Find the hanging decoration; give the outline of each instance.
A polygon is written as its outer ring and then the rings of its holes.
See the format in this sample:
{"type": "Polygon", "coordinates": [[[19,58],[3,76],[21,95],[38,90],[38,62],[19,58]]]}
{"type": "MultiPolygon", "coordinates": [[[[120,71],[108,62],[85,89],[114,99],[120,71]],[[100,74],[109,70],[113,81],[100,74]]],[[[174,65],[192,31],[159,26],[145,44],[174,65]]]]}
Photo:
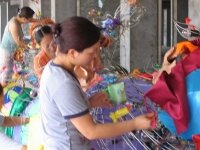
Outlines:
{"type": "Polygon", "coordinates": [[[176,28],[176,29],[181,36],[186,39],[190,41],[194,40],[199,37],[200,37],[200,29],[194,25],[192,24],[191,23],[191,19],[189,18],[185,18],[185,23],[177,21],[178,20],[173,20],[174,24],[176,28]]]}

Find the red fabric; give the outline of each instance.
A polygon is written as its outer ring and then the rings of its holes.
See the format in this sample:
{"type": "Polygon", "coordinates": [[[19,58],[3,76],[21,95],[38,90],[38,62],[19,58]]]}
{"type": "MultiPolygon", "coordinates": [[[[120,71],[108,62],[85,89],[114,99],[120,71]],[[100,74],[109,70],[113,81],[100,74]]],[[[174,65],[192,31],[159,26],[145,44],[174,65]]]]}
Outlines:
{"type": "Polygon", "coordinates": [[[196,150],[200,150],[200,134],[196,135],[193,135],[192,138],[193,140],[196,145],[196,150]]]}
{"type": "Polygon", "coordinates": [[[181,133],[187,130],[188,126],[189,118],[189,114],[187,100],[187,94],[185,82],[185,78],[188,74],[197,69],[200,68],[200,60],[199,62],[200,54],[200,49],[199,49],[194,52],[190,53],[186,58],[177,63],[177,64],[172,70],[170,74],[168,74],[165,72],[163,72],[156,84],[152,86],[152,87],[145,95],[145,97],[148,97],[157,104],[169,114],[173,119],[178,133],[181,133]]]}

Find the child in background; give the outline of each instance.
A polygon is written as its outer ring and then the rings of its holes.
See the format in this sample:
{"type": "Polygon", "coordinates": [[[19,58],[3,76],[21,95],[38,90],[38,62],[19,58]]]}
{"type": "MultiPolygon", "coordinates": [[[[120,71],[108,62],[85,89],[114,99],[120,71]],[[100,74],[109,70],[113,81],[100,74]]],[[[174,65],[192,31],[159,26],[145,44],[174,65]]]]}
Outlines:
{"type": "Polygon", "coordinates": [[[39,80],[40,79],[42,72],[45,66],[49,61],[55,57],[55,52],[56,48],[54,48],[51,44],[53,40],[53,34],[50,26],[46,25],[45,26],[41,26],[36,29],[34,36],[37,43],[38,44],[40,45],[40,49],[41,49],[39,53],[34,57],[34,71],[39,80]]]}
{"type": "MultiPolygon", "coordinates": [[[[34,37],[36,41],[40,46],[41,50],[40,51],[34,58],[34,71],[38,78],[40,79],[44,68],[48,62],[54,58],[55,58],[56,48],[55,44],[53,42],[53,33],[51,27],[46,25],[47,26],[42,26],[36,29],[34,36],[34,37]]],[[[96,100],[95,98],[97,95],[100,96],[102,95],[102,93],[98,93],[95,97],[94,95],[90,100],[89,105],[90,103],[90,107],[110,107],[112,106],[111,102],[110,102],[107,100],[104,101],[104,99],[100,100],[96,100]]],[[[105,47],[109,44],[107,38],[103,38],[101,41],[101,46],[105,47]]],[[[83,71],[80,68],[75,70],[76,76],[79,77],[79,71],[83,71]]],[[[94,62],[94,59],[93,60],[94,62]]]]}

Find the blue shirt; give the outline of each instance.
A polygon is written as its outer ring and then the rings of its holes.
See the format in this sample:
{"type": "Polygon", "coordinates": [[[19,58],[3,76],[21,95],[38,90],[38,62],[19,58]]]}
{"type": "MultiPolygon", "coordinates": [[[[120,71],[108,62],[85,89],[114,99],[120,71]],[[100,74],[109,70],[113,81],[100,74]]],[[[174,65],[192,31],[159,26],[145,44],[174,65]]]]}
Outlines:
{"type": "MultiPolygon", "coordinates": [[[[8,23],[5,28],[4,32],[0,46],[0,48],[5,50],[10,53],[15,52],[17,50],[18,46],[16,42],[14,40],[10,31],[9,30],[9,24],[13,21],[15,21],[13,17],[8,23]]],[[[22,29],[20,24],[16,24],[18,25],[18,31],[19,39],[21,40],[23,38],[23,34],[22,29]]]]}

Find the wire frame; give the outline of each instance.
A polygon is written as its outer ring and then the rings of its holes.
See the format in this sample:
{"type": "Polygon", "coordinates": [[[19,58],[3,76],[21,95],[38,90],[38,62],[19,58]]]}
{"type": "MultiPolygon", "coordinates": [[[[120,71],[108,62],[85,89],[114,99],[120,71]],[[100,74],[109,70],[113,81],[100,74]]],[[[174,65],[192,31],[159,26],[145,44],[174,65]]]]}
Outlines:
{"type": "MultiPolygon", "coordinates": [[[[120,52],[120,44],[124,44],[120,42],[120,36],[124,36],[124,32],[128,29],[134,27],[139,24],[142,18],[146,12],[146,8],[143,6],[139,4],[132,6],[129,5],[127,0],[120,1],[119,0],[117,4],[109,5],[107,1],[100,1],[103,3],[102,7],[98,7],[98,3],[93,1],[87,0],[83,2],[88,4],[86,5],[88,6],[82,8],[81,11],[83,15],[87,15],[88,18],[95,24],[103,29],[102,32],[104,35],[109,36],[111,37],[113,41],[112,45],[106,48],[105,48],[101,51],[101,55],[102,61],[105,67],[109,66],[114,63],[118,63],[119,65],[119,59],[120,55],[119,50],[120,52]],[[88,12],[87,13],[84,11],[88,10],[88,12]],[[126,11],[129,10],[128,12],[126,11]],[[129,19],[126,18],[128,17],[129,19]]],[[[121,46],[125,48],[127,46],[121,46]]],[[[124,45],[126,44],[125,42],[124,45]]],[[[109,3],[110,4],[110,0],[109,3]]]]}
{"type": "Polygon", "coordinates": [[[140,23],[142,17],[144,16],[146,12],[146,8],[140,4],[135,5],[131,6],[128,4],[127,0],[123,0],[122,2],[117,8],[114,14],[114,18],[120,18],[121,22],[122,20],[122,25],[125,29],[127,27],[131,28],[134,27],[139,24],[139,21],[140,23]],[[127,22],[128,21],[125,21],[127,16],[131,19],[127,22]],[[131,10],[129,11],[127,13],[127,10],[131,10]]]}
{"type": "MultiPolygon", "coordinates": [[[[174,24],[175,27],[178,33],[184,38],[188,40],[192,40],[196,38],[191,35],[193,34],[198,34],[198,33],[191,29],[190,30],[190,25],[189,25],[185,23],[180,22],[176,20],[173,20],[174,24]]],[[[196,30],[195,28],[196,31],[200,31],[200,29],[196,27],[195,26],[196,30]]],[[[200,37],[200,34],[199,35],[200,37]]]]}

